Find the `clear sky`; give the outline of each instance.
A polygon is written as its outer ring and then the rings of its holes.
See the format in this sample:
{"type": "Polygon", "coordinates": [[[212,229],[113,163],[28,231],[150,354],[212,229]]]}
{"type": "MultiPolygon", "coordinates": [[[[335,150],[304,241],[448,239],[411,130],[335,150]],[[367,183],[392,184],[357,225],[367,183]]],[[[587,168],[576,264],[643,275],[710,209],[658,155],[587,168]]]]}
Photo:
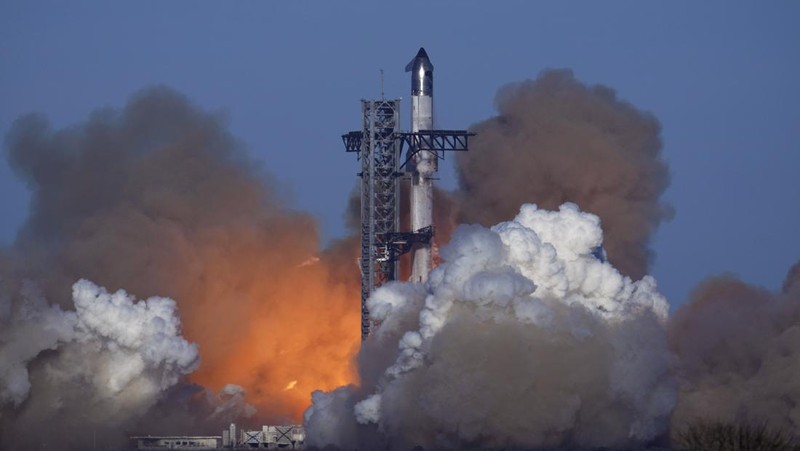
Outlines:
{"type": "MultiPolygon", "coordinates": [[[[465,128],[492,115],[494,92],[505,83],[536,77],[545,68],[572,68],[578,80],[614,87],[620,97],[657,116],[663,126],[664,154],[674,176],[666,197],[676,209],[676,217],[661,227],[654,244],[657,255],[653,272],[672,304],[682,304],[692,286],[709,275],[730,271],[747,281],[777,290],[789,266],[800,257],[800,1],[754,2],[363,2],[160,2],[0,1],[0,6],[0,134],[5,135],[15,118],[27,112],[43,112],[57,128],[80,122],[97,107],[122,107],[131,93],[151,84],[165,84],[179,90],[202,107],[227,114],[232,131],[280,181],[293,206],[319,217],[325,241],[344,234],[343,213],[347,196],[357,180],[355,156],[344,153],[339,134],[359,127],[359,99],[380,96],[379,69],[384,68],[386,96],[408,98],[409,83],[403,67],[423,45],[436,67],[436,120],[439,128],[465,128]]],[[[0,163],[0,243],[10,243],[27,213],[29,195],[4,162],[0,163]]],[[[449,161],[443,170],[442,182],[447,188],[456,185],[449,161]]]]}

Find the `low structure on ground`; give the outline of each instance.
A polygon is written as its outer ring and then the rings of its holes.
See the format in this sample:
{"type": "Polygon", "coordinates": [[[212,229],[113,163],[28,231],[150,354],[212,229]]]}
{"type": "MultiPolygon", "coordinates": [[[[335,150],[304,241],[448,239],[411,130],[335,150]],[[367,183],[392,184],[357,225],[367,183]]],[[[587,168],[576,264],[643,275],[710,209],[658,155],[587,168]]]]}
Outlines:
{"type": "Polygon", "coordinates": [[[222,436],[135,436],[131,438],[138,450],[198,450],[221,449],[303,449],[305,440],[305,431],[302,425],[263,425],[262,429],[249,431],[241,429],[237,435],[237,425],[231,424],[227,429],[222,431],[222,436]]]}

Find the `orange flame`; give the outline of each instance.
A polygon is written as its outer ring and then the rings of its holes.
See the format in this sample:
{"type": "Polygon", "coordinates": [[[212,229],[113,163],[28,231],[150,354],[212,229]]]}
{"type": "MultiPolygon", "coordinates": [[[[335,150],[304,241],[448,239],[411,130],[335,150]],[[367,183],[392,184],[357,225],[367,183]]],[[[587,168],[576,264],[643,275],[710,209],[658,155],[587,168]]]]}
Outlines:
{"type": "MultiPolygon", "coordinates": [[[[315,227],[310,217],[290,214],[271,217],[254,228],[253,222],[216,229],[202,229],[189,239],[191,249],[186,251],[191,262],[186,272],[192,280],[177,281],[177,296],[184,325],[184,335],[200,345],[201,367],[190,376],[194,382],[217,391],[230,382],[245,387],[247,401],[257,407],[260,419],[267,421],[300,421],[314,390],[330,390],[343,385],[358,383],[354,358],[360,346],[360,283],[357,265],[358,237],[353,237],[320,256],[315,227]]],[[[455,202],[445,193],[437,190],[437,243],[447,242],[454,226],[455,202]]],[[[403,266],[409,266],[406,255],[403,266]]]]}
{"type": "MultiPolygon", "coordinates": [[[[286,224],[270,231],[247,228],[243,230],[203,231],[203,248],[195,250],[196,261],[202,262],[199,280],[188,281],[180,302],[185,335],[200,345],[201,367],[190,376],[193,382],[217,390],[230,383],[245,387],[247,402],[256,405],[260,419],[276,421],[300,421],[314,390],[328,390],[358,381],[353,359],[359,347],[359,323],[360,319],[358,274],[355,263],[345,273],[328,257],[317,258],[316,239],[303,224],[286,224]]],[[[339,260],[355,262],[355,248],[349,245],[345,255],[335,255],[339,260]]]]}

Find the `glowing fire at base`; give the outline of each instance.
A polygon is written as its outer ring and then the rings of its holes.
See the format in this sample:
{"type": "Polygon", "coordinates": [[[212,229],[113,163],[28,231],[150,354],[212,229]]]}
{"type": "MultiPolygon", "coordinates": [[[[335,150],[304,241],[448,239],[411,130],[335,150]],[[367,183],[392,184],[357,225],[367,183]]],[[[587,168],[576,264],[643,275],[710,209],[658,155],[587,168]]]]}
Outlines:
{"type": "Polygon", "coordinates": [[[201,366],[191,377],[194,382],[217,391],[226,384],[236,384],[245,388],[247,402],[258,408],[258,416],[264,420],[301,420],[303,411],[310,403],[310,392],[319,389],[327,389],[358,382],[353,360],[359,344],[358,281],[334,274],[336,265],[322,258],[318,261],[307,258],[316,252],[316,239],[296,224],[286,224],[285,228],[273,229],[271,237],[252,229],[208,240],[205,248],[199,250],[200,260],[206,262],[202,275],[179,300],[191,303],[191,307],[182,310],[186,336],[200,345],[201,366]]]}

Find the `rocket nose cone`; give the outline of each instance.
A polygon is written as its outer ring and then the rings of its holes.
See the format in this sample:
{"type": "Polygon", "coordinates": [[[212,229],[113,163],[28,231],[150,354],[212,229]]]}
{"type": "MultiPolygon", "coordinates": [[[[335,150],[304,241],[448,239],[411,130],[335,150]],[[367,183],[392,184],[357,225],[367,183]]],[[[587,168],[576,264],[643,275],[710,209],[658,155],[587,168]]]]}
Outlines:
{"type": "Polygon", "coordinates": [[[406,66],[405,71],[409,72],[416,69],[415,68],[423,67],[427,70],[433,70],[433,66],[430,60],[426,51],[423,47],[421,47],[416,55],[406,66]]]}

